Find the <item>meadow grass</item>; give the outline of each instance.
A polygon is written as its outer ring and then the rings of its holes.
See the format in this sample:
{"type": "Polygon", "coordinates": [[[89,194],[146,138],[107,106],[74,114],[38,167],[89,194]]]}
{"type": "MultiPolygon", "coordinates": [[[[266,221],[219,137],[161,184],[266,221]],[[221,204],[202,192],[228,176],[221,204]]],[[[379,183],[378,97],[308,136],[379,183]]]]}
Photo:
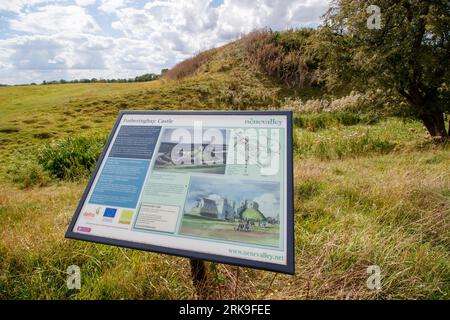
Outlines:
{"type": "MultiPolygon", "coordinates": [[[[447,171],[450,152],[442,150],[435,153],[436,159],[421,152],[409,153],[407,158],[391,155],[351,159],[344,161],[320,161],[309,159],[295,162],[296,200],[295,216],[297,276],[277,276],[271,287],[272,273],[247,269],[236,279],[235,267],[217,265],[211,273],[215,290],[210,297],[217,298],[220,290],[222,298],[281,298],[285,299],[324,298],[446,298],[450,289],[447,281],[450,271],[448,248],[449,238],[449,179],[447,171]],[[383,290],[369,291],[366,286],[366,267],[373,264],[379,265],[383,273],[383,290]],[[234,296],[236,281],[238,284],[238,297],[234,296]]],[[[13,187],[3,186],[0,190],[1,259],[0,264],[1,298],[135,298],[139,299],[192,298],[196,296],[190,283],[188,259],[178,258],[69,240],[62,238],[86,182],[76,183],[63,182],[46,187],[11,191],[13,187]],[[83,273],[82,291],[67,290],[65,269],[72,264],[80,265],[83,273]]]]}
{"type": "MultiPolygon", "coordinates": [[[[296,113],[294,149],[296,276],[290,276],[208,262],[210,287],[209,298],[248,299],[450,299],[450,252],[450,149],[448,144],[439,143],[428,137],[420,122],[385,116],[374,121],[372,113],[348,113],[341,110],[327,114],[296,113]],[[376,264],[381,267],[382,290],[368,290],[366,267],[376,264]]],[[[60,157],[61,163],[72,156],[70,139],[88,139],[108,134],[120,109],[279,109],[285,96],[302,94],[280,86],[250,68],[241,47],[234,44],[217,51],[212,59],[199,67],[194,76],[178,81],[160,80],[147,83],[119,84],[78,84],[0,88],[0,261],[0,299],[189,299],[197,297],[191,283],[189,259],[65,239],[64,234],[87,182],[86,172],[76,175],[75,181],[68,181],[69,176],[57,174],[38,160],[42,150],[48,150],[48,160],[60,157]],[[81,266],[82,290],[70,290],[66,288],[67,268],[73,264],[81,266]]],[[[91,169],[91,157],[85,162],[81,146],[76,163],[87,163],[86,171],[91,169]]]]}

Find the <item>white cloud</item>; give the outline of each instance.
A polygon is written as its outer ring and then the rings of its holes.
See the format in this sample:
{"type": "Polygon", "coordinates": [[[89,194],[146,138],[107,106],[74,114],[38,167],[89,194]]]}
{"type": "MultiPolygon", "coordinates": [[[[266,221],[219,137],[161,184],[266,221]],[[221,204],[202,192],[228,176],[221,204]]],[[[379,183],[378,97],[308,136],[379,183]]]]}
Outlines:
{"type": "Polygon", "coordinates": [[[279,199],[276,198],[274,194],[270,193],[268,193],[260,196],[254,199],[259,205],[259,208],[262,213],[267,217],[273,217],[275,218],[279,212],[279,199]]]}
{"type": "Polygon", "coordinates": [[[128,1],[126,0],[101,0],[101,4],[99,7],[99,9],[108,13],[114,13],[117,9],[125,7],[125,6],[128,1]]]}
{"type": "Polygon", "coordinates": [[[157,0],[148,3],[141,9],[127,7],[115,10],[118,19],[111,24],[113,28],[121,31],[129,37],[154,40],[163,37],[164,41],[170,42],[173,50],[186,54],[191,54],[212,46],[217,46],[236,38],[240,35],[259,28],[268,27],[275,29],[283,29],[289,27],[298,27],[310,25],[319,22],[328,2],[321,0],[314,1],[308,0],[277,0],[273,1],[265,0],[252,1],[246,0],[225,0],[222,6],[215,8],[210,7],[211,0],[193,0],[187,1],[157,0]]]}
{"type": "Polygon", "coordinates": [[[50,0],[2,0],[0,3],[0,11],[14,12],[17,13],[21,12],[25,8],[40,4],[42,4],[52,1],[50,0]]]}
{"type": "Polygon", "coordinates": [[[163,68],[172,66],[181,60],[207,48],[222,45],[257,28],[269,27],[275,30],[319,24],[328,4],[329,0],[226,0],[219,6],[211,6],[212,0],[156,0],[152,1],[110,0],[16,0],[6,1],[0,0],[0,10],[9,12],[1,19],[9,25],[0,36],[0,83],[18,83],[47,80],[78,77],[129,77],[148,72],[158,72],[163,68]]]}
{"type": "Polygon", "coordinates": [[[71,34],[76,33],[94,33],[101,30],[93,18],[93,17],[88,14],[85,9],[77,6],[63,6],[49,5],[44,7],[40,7],[37,11],[23,14],[19,14],[17,19],[10,20],[9,24],[11,29],[32,34],[36,34],[45,35],[57,33],[67,33],[71,34]]]}
{"type": "Polygon", "coordinates": [[[6,40],[0,40],[0,83],[9,83],[40,82],[44,80],[84,78],[88,77],[105,78],[126,78],[149,72],[159,73],[162,65],[173,65],[182,58],[174,53],[168,52],[161,47],[155,46],[150,51],[148,41],[122,38],[118,39],[87,34],[78,34],[72,35],[56,34],[54,35],[35,35],[18,37],[6,40]],[[28,81],[31,75],[35,75],[41,73],[43,75],[28,81]],[[31,71],[30,75],[24,76],[27,71],[31,71]]]}
{"type": "Polygon", "coordinates": [[[115,44],[113,39],[89,35],[81,35],[69,37],[64,36],[58,35],[44,36],[39,35],[33,36],[29,36],[0,41],[0,49],[9,52],[8,58],[12,63],[13,67],[20,70],[67,70],[74,69],[81,70],[85,69],[87,70],[102,69],[106,68],[104,56],[107,51],[114,48],[115,44]]]}
{"type": "Polygon", "coordinates": [[[93,5],[95,4],[97,0],[75,0],[75,3],[80,6],[86,7],[87,6],[93,5]]]}

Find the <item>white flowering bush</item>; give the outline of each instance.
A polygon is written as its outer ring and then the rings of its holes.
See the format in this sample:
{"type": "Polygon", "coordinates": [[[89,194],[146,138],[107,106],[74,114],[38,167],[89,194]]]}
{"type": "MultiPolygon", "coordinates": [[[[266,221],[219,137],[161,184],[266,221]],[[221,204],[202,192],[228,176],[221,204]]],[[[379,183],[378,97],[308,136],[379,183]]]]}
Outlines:
{"type": "Polygon", "coordinates": [[[305,101],[301,99],[293,99],[291,98],[285,99],[284,104],[287,109],[295,112],[308,113],[315,113],[349,111],[349,112],[366,111],[378,110],[387,111],[392,110],[395,105],[398,109],[399,104],[404,107],[406,107],[405,103],[397,98],[389,91],[375,90],[377,91],[369,91],[364,93],[352,91],[350,94],[339,98],[325,97],[321,99],[310,99],[305,101]]]}

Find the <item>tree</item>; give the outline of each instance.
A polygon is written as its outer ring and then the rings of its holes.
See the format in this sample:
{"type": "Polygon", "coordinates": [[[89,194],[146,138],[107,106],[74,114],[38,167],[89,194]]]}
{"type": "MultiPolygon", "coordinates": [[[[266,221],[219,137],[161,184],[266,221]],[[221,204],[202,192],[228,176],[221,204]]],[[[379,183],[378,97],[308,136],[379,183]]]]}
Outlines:
{"type": "Polygon", "coordinates": [[[370,8],[367,0],[334,0],[325,16],[325,22],[316,35],[315,43],[312,47],[321,58],[323,74],[327,83],[332,86],[351,83],[354,87],[392,89],[407,101],[414,115],[421,119],[431,136],[449,137],[445,124],[445,115],[450,112],[450,2],[446,0],[386,0],[372,1],[370,8]],[[372,23],[380,17],[380,24],[372,23]]]}
{"type": "Polygon", "coordinates": [[[134,82],[140,82],[153,81],[158,79],[158,75],[151,73],[147,74],[146,74],[139,76],[135,77],[134,82]]]}

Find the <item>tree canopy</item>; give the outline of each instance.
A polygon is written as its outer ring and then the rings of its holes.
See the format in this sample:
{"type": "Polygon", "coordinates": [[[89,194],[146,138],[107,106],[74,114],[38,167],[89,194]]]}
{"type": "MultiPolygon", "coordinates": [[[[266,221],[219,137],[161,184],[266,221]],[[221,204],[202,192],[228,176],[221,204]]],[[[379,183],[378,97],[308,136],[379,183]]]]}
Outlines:
{"type": "Polygon", "coordinates": [[[325,23],[315,35],[311,48],[320,56],[322,76],[330,87],[351,83],[352,87],[375,88],[383,88],[394,91],[407,101],[414,115],[421,119],[432,136],[449,137],[445,125],[444,115],[450,111],[450,2],[446,0],[380,0],[373,3],[379,11],[379,17],[373,14],[375,10],[364,0],[334,0],[325,16],[325,23]],[[378,27],[371,27],[372,20],[380,18],[378,27]]]}

